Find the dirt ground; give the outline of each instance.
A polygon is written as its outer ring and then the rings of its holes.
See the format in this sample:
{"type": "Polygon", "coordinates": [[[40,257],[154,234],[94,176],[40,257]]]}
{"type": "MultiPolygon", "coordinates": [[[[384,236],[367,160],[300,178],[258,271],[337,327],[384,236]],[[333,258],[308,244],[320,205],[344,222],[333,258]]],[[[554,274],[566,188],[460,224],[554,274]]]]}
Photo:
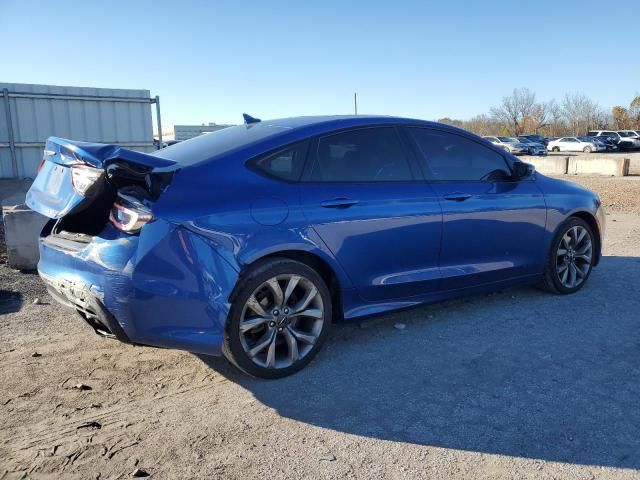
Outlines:
{"type": "Polygon", "coordinates": [[[605,256],[582,291],[572,296],[553,296],[528,287],[425,307],[357,323],[336,325],[324,351],[300,374],[278,381],[253,380],[236,373],[221,359],[201,357],[185,352],[128,346],[97,337],[72,313],[52,302],[36,275],[16,272],[0,264],[0,480],[19,478],[129,478],[137,468],[156,478],[367,478],[461,478],[604,479],[640,477],[640,182],[630,179],[572,178],[599,191],[609,212],[605,256]],[[407,325],[402,331],[393,327],[398,321],[407,325]]]}

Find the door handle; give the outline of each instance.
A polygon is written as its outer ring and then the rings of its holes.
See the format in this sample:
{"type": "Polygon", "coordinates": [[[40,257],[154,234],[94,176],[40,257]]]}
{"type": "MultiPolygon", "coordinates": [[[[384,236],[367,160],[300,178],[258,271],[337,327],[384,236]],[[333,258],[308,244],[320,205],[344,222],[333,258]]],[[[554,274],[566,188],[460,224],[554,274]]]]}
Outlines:
{"type": "Polygon", "coordinates": [[[336,198],[332,200],[323,201],[321,204],[322,207],[327,208],[334,208],[343,209],[348,208],[359,203],[359,200],[357,200],[346,198],[336,198]]]}
{"type": "Polygon", "coordinates": [[[448,194],[444,195],[444,199],[454,201],[459,201],[457,202],[463,201],[468,199],[473,195],[469,194],[460,192],[455,192],[448,194]]]}

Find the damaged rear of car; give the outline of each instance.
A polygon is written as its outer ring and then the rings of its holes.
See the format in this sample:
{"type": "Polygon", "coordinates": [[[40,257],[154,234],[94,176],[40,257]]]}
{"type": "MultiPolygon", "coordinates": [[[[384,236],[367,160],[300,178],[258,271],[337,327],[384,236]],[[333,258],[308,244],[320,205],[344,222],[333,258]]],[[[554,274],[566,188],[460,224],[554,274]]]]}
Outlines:
{"type": "Polygon", "coordinates": [[[54,298],[71,307],[99,334],[126,342],[189,350],[207,354],[219,354],[219,345],[227,313],[225,301],[211,304],[212,297],[227,298],[236,280],[236,272],[222,259],[210,254],[209,248],[203,258],[198,258],[198,244],[207,241],[157,214],[156,205],[182,167],[175,161],[111,145],[77,142],[51,136],[47,142],[37,176],[27,195],[27,206],[51,219],[41,233],[38,270],[54,298]],[[176,324],[175,317],[186,318],[184,322],[176,324]]]}

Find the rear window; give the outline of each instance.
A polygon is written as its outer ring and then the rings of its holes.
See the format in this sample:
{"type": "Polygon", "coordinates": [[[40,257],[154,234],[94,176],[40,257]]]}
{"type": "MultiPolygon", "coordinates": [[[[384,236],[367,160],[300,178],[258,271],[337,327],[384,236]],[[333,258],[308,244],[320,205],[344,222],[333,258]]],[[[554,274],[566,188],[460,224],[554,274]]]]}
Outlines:
{"type": "Polygon", "coordinates": [[[150,155],[175,161],[182,166],[186,166],[209,159],[224,153],[278,134],[287,130],[286,128],[262,123],[234,126],[201,135],[154,152],[150,155]]]}
{"type": "Polygon", "coordinates": [[[272,153],[260,157],[249,162],[249,167],[267,176],[278,179],[288,181],[299,181],[304,165],[308,145],[309,141],[304,141],[284,148],[272,153]]]}

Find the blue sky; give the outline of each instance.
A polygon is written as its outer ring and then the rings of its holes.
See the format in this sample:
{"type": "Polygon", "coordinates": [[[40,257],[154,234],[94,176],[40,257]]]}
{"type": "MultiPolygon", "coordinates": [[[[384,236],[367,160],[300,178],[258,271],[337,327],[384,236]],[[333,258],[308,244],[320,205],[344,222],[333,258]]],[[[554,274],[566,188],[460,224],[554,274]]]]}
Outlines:
{"type": "Polygon", "coordinates": [[[357,90],[360,112],[434,119],[445,116],[464,119],[487,111],[516,87],[529,87],[541,100],[560,98],[567,92],[582,92],[608,109],[615,104],[627,104],[640,89],[640,51],[637,40],[637,9],[630,7],[625,15],[621,6],[602,8],[602,2],[578,1],[493,2],[467,1],[416,2],[410,1],[240,1],[64,1],[0,0],[0,81],[116,88],[144,88],[161,97],[164,124],[213,122],[237,124],[243,111],[262,118],[317,114],[352,113],[352,93],[357,90]]]}

